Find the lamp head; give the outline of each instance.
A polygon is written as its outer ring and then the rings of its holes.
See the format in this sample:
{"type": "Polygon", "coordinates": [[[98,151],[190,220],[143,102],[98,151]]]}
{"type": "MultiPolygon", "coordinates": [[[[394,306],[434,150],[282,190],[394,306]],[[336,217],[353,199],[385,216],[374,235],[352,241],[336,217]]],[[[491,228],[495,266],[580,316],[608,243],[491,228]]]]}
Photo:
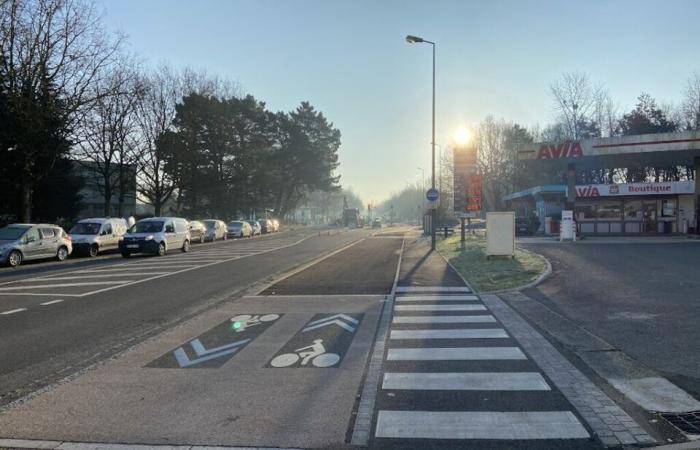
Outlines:
{"type": "Polygon", "coordinates": [[[408,43],[420,43],[424,41],[423,38],[411,35],[407,35],[406,38],[405,38],[408,43]]]}

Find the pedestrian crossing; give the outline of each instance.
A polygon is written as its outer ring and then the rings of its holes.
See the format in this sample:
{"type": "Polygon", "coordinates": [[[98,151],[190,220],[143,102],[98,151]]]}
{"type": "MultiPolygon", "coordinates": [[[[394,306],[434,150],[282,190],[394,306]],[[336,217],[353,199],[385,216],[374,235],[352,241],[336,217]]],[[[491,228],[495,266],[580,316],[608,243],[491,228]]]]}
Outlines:
{"type": "Polygon", "coordinates": [[[0,284],[0,296],[48,296],[81,297],[188,271],[296,245],[308,238],[307,236],[286,236],[266,239],[259,238],[247,241],[229,241],[202,248],[195,247],[192,252],[186,253],[174,251],[163,257],[134,257],[128,261],[119,259],[114,263],[88,268],[23,279],[0,284]]]}
{"type": "Polygon", "coordinates": [[[535,363],[523,352],[518,343],[481,301],[468,287],[407,287],[397,288],[382,377],[376,402],[373,448],[465,448],[471,444],[481,448],[495,448],[507,444],[505,448],[550,448],[554,440],[568,448],[582,442],[590,446],[590,435],[565,398],[547,379],[535,363]]]}

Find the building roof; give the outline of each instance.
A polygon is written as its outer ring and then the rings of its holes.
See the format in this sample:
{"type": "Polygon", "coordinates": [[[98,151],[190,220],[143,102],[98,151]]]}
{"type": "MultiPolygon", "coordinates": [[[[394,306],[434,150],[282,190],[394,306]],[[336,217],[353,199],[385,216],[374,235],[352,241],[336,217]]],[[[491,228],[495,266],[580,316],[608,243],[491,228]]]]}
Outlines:
{"type": "Polygon", "coordinates": [[[566,185],[540,185],[542,186],[537,186],[521,191],[510,194],[503,197],[504,200],[511,200],[534,196],[538,194],[559,194],[566,195],[567,191],[566,185]]]}

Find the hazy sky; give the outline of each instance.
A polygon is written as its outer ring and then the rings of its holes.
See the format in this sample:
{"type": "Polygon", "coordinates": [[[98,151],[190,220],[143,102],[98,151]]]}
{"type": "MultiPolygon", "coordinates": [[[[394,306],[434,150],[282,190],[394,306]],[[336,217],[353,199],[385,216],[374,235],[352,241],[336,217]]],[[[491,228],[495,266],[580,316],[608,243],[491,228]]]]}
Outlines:
{"type": "Polygon", "coordinates": [[[393,1],[189,0],[102,0],[107,25],[128,34],[131,49],[151,63],[168,62],[174,66],[201,69],[238,82],[242,89],[265,101],[271,110],[292,110],[301,100],[308,100],[328,117],[342,133],[341,166],[342,184],[358,193],[365,201],[380,201],[407,184],[420,180],[419,165],[429,174],[430,156],[431,53],[429,44],[408,45],[403,38],[410,33],[437,42],[437,143],[446,146],[454,129],[463,124],[473,126],[489,114],[526,125],[545,124],[554,116],[547,85],[565,71],[587,71],[593,80],[603,82],[625,111],[631,108],[640,92],[647,91],[659,101],[678,102],[689,73],[700,68],[700,53],[696,32],[700,9],[700,1],[393,1]]]}

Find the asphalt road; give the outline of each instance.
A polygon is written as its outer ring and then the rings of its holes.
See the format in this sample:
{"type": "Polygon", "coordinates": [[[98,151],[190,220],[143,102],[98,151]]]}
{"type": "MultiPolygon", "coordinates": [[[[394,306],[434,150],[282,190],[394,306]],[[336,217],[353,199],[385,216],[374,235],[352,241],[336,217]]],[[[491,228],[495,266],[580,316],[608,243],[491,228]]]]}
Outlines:
{"type": "Polygon", "coordinates": [[[110,256],[61,264],[55,263],[33,264],[18,270],[1,270],[0,278],[0,313],[19,310],[15,313],[0,315],[0,405],[10,402],[133,345],[138,342],[211,307],[253,284],[264,281],[273,274],[286,271],[370,234],[369,229],[318,234],[318,230],[298,230],[241,241],[235,240],[197,246],[188,254],[176,252],[162,258],[138,257],[126,261],[119,257],[110,256]],[[90,279],[113,283],[85,286],[80,284],[90,279]],[[111,289],[98,292],[106,286],[111,289]]]}
{"type": "Polygon", "coordinates": [[[572,245],[533,244],[524,246],[547,257],[553,265],[553,276],[535,288],[524,291],[527,295],[543,302],[576,322],[586,329],[647,366],[658,371],[696,397],[700,399],[700,352],[697,347],[700,339],[700,245],[693,242],[647,244],[641,243],[572,245]]]}

